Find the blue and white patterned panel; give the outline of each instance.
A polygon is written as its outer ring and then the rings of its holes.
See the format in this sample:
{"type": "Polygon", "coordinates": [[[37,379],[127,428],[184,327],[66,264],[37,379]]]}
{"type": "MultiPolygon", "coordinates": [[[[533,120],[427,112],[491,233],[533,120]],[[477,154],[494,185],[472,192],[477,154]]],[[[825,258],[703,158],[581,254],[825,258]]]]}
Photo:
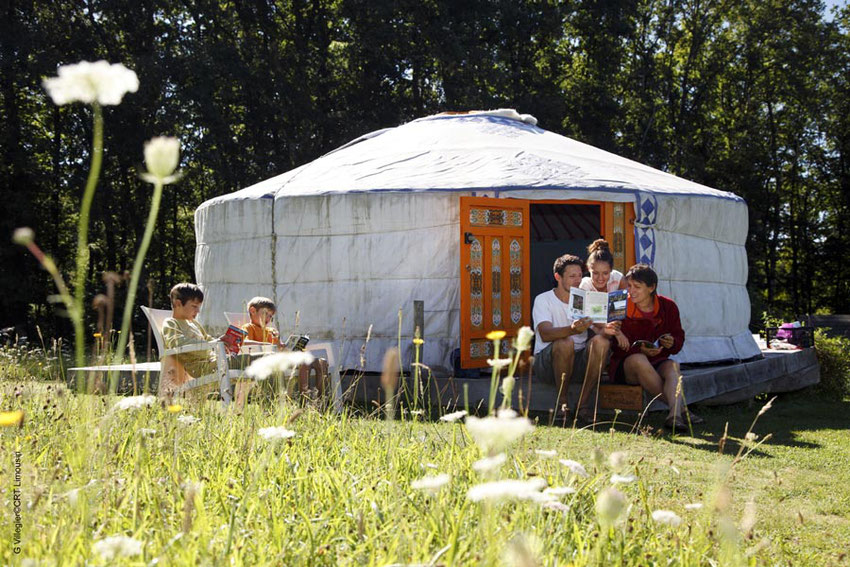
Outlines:
{"type": "Polygon", "coordinates": [[[637,200],[636,213],[636,223],[643,225],[655,225],[657,219],[658,203],[654,194],[638,192],[636,195],[637,200]]]}
{"type": "Polygon", "coordinates": [[[637,261],[652,266],[654,262],[656,250],[656,243],[654,227],[657,219],[658,207],[658,203],[656,198],[653,194],[638,192],[636,198],[635,243],[637,261]]]}
{"type": "Polygon", "coordinates": [[[655,242],[655,234],[654,229],[635,226],[635,237],[636,257],[638,262],[652,266],[654,263],[656,249],[655,242]]]}

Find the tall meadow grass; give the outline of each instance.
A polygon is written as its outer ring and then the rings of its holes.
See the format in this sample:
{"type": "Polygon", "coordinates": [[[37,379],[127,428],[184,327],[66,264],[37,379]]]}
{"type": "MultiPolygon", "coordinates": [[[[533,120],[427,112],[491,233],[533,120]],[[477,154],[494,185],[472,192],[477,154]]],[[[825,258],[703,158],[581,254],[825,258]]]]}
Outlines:
{"type": "MultiPolygon", "coordinates": [[[[638,457],[594,446],[607,442],[606,435],[568,429],[549,447],[553,437],[538,427],[502,448],[484,452],[462,422],[422,422],[401,411],[399,420],[361,419],[347,409],[340,415],[299,407],[286,399],[249,404],[239,416],[214,402],[164,404],[155,398],[72,395],[56,384],[0,382],[3,400],[14,399],[26,416],[21,426],[3,428],[0,438],[4,472],[9,470],[11,454],[20,454],[24,501],[21,555],[4,546],[0,559],[4,565],[36,559],[50,565],[105,564],[112,544],[125,564],[339,565],[360,564],[500,565],[505,564],[549,565],[748,564],[744,535],[727,515],[723,480],[699,502],[682,502],[675,510],[659,512],[657,502],[665,481],[638,457]],[[614,489],[622,495],[622,509],[600,509],[614,489]],[[502,481],[537,484],[517,492],[502,481]],[[266,439],[283,430],[294,432],[290,438],[266,439]],[[474,487],[490,495],[478,501],[471,491],[474,487]],[[482,457],[502,455],[490,464],[481,465],[482,457]]],[[[5,519],[0,530],[1,541],[12,541],[13,524],[5,519]]]]}

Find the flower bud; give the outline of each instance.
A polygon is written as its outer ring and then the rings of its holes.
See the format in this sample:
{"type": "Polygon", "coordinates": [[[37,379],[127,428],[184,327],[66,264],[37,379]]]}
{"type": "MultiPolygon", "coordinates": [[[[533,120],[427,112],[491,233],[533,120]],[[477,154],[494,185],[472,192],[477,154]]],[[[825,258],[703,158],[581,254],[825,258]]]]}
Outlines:
{"type": "Polygon", "coordinates": [[[167,183],[177,167],[179,160],[180,143],[178,139],[173,137],[155,137],[145,143],[144,150],[145,163],[148,171],[148,175],[156,179],[167,183]]]}
{"type": "Polygon", "coordinates": [[[31,228],[27,227],[16,228],[13,234],[13,239],[12,239],[14,243],[23,246],[27,246],[34,242],[34,232],[31,228]]]}
{"type": "Polygon", "coordinates": [[[534,333],[530,327],[526,326],[522,326],[518,331],[517,336],[515,340],[515,346],[518,351],[524,351],[530,349],[531,342],[534,337],[534,333]]]}
{"type": "Polygon", "coordinates": [[[602,491],[597,498],[596,506],[596,510],[599,522],[603,526],[610,526],[615,524],[626,507],[626,499],[624,495],[616,489],[609,487],[602,491]]]}

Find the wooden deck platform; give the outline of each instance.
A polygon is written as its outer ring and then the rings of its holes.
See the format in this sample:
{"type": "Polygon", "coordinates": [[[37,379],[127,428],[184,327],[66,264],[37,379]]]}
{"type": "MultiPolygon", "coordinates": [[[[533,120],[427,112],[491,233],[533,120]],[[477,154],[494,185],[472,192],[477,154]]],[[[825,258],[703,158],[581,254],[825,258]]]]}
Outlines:
{"type": "MultiPolygon", "coordinates": [[[[813,348],[787,351],[762,350],[763,358],[745,363],[693,367],[683,366],[684,394],[688,404],[722,405],[748,400],[760,394],[794,391],[816,384],[820,381],[819,365],[813,348]]],[[[486,407],[489,398],[490,376],[475,378],[434,377],[428,385],[424,374],[421,388],[423,400],[430,400],[431,406],[446,409],[486,407]]],[[[513,408],[526,408],[534,412],[547,412],[555,409],[557,392],[554,386],[526,376],[519,377],[514,393],[513,408]]],[[[347,371],[342,377],[342,389],[346,400],[373,406],[373,402],[383,402],[387,396],[380,386],[380,377],[375,374],[358,375],[347,371]]],[[[149,379],[151,391],[156,391],[158,379],[158,363],[137,366],[137,386],[149,379]]],[[[133,383],[129,372],[120,372],[119,392],[133,392],[133,383]]],[[[580,393],[580,383],[571,383],[569,392],[570,407],[574,408],[580,393]]],[[[407,392],[413,392],[413,378],[405,376],[407,392]]],[[[657,399],[649,409],[661,410],[667,407],[657,399]]],[[[644,406],[651,401],[645,392],[642,399],[644,406]]],[[[69,381],[73,381],[74,373],[69,372],[69,381]]],[[[497,393],[497,401],[501,403],[501,394],[497,393]]]]}
{"type": "MultiPolygon", "coordinates": [[[[786,351],[763,350],[761,359],[743,363],[693,367],[683,366],[684,395],[689,404],[722,405],[748,400],[760,394],[795,391],[820,382],[819,368],[814,349],[809,349],[786,351]]],[[[430,396],[431,404],[452,410],[466,407],[475,408],[487,405],[490,388],[490,377],[472,378],[441,377],[432,379],[429,387],[427,383],[427,376],[423,376],[421,390],[425,399],[430,396]]],[[[547,412],[555,409],[557,394],[555,387],[524,375],[519,379],[514,393],[513,408],[527,408],[533,412],[547,412]]],[[[347,392],[347,399],[370,405],[385,401],[386,393],[380,388],[380,376],[372,374],[356,375],[347,372],[342,381],[343,392],[347,392]]],[[[580,393],[580,384],[570,384],[570,407],[574,407],[580,393]]],[[[405,376],[408,395],[413,391],[413,378],[405,376]]],[[[651,410],[667,409],[663,403],[657,400],[651,406],[651,410]]],[[[644,405],[650,402],[649,396],[644,392],[644,405]]],[[[496,398],[501,401],[500,392],[496,398]]]]}

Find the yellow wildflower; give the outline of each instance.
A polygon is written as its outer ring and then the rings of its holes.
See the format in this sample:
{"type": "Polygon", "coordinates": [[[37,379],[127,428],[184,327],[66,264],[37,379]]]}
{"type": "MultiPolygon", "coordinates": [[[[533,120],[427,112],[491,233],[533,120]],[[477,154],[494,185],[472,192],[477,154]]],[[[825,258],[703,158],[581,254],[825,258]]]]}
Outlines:
{"type": "Polygon", "coordinates": [[[486,338],[491,341],[500,340],[506,337],[506,332],[502,330],[495,330],[487,333],[486,338]]]}
{"type": "Polygon", "coordinates": [[[99,333],[94,333],[93,336],[95,338],[101,338],[102,336],[102,334],[98,332],[99,333]]]}
{"type": "Polygon", "coordinates": [[[424,340],[420,338],[414,338],[413,340],[413,344],[418,345],[422,345],[424,344],[424,340]]]}
{"type": "Polygon", "coordinates": [[[8,411],[0,412],[0,427],[6,427],[19,426],[22,424],[24,416],[24,410],[16,410],[14,411],[8,411]]]}
{"type": "Polygon", "coordinates": [[[182,405],[178,404],[172,404],[167,407],[167,411],[170,413],[176,413],[180,412],[183,408],[182,405]]]}

